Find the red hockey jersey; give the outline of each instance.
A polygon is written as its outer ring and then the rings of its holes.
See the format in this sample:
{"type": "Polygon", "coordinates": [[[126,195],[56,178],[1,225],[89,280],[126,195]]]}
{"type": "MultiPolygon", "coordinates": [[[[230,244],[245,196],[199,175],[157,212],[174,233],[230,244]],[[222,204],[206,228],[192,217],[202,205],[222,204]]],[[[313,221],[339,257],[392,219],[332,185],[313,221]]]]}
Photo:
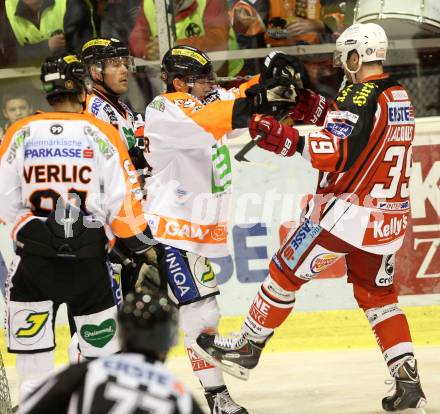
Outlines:
{"type": "Polygon", "coordinates": [[[414,136],[415,124],[412,104],[406,91],[400,84],[383,74],[366,80],[362,83],[348,85],[339,93],[326,117],[323,130],[306,135],[302,155],[311,162],[314,167],[320,170],[317,192],[310,201],[305,214],[324,228],[349,243],[364,250],[379,254],[389,254],[398,250],[402,243],[410,209],[409,194],[409,181],[412,163],[412,151],[411,144],[414,136]]]}

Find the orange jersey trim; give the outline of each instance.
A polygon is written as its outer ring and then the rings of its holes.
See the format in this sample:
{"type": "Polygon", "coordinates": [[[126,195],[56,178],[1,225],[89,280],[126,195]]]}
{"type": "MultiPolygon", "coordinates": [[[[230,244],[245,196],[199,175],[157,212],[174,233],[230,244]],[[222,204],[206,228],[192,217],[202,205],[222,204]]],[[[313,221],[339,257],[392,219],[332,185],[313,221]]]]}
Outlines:
{"type": "Polygon", "coordinates": [[[117,149],[119,155],[121,168],[124,172],[126,190],[124,200],[120,210],[116,217],[110,225],[115,235],[122,238],[127,238],[146,231],[147,223],[143,213],[141,201],[136,199],[132,189],[140,184],[137,173],[132,163],[125,144],[122,142],[118,131],[111,125],[103,121],[98,119],[91,114],[85,113],[82,116],[87,116],[88,120],[102,131],[107,136],[109,140],[117,149]],[[130,180],[135,176],[138,183],[133,185],[130,180]],[[128,173],[127,168],[129,169],[131,176],[128,173]]]}
{"type": "Polygon", "coordinates": [[[227,228],[226,223],[222,223],[206,225],[197,224],[181,219],[159,216],[160,220],[158,226],[155,236],[159,238],[174,240],[183,240],[201,244],[223,244],[227,242],[227,228]]]}
{"type": "Polygon", "coordinates": [[[191,119],[198,125],[213,136],[218,141],[228,132],[232,130],[232,113],[235,100],[215,101],[206,105],[202,105],[201,101],[187,93],[183,92],[166,93],[163,96],[176,105],[191,119]]]}

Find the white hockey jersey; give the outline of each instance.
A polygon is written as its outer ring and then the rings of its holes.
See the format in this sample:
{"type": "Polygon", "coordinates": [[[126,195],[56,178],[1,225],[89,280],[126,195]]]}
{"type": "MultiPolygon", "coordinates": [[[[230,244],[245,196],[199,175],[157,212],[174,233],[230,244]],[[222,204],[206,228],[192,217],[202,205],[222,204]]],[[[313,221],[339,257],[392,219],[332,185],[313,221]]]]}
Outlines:
{"type": "Polygon", "coordinates": [[[107,123],[112,125],[117,129],[127,148],[130,149],[135,145],[136,141],[134,134],[135,128],[135,118],[133,113],[129,107],[115,98],[115,102],[113,102],[104,94],[95,88],[92,94],[87,96],[86,106],[86,110],[97,118],[102,120],[107,123]]]}
{"type": "Polygon", "coordinates": [[[249,112],[240,114],[241,103],[245,104],[245,99],[236,99],[244,96],[245,91],[248,87],[257,82],[259,78],[255,78],[235,89],[219,92],[219,99],[206,105],[190,94],[181,92],[167,93],[156,97],[146,109],[145,118],[146,159],[151,169],[151,176],[147,181],[147,197],[145,208],[150,228],[155,238],[162,243],[210,258],[227,256],[227,222],[232,180],[231,160],[226,138],[234,129],[247,127],[249,112]]]}
{"type": "Polygon", "coordinates": [[[81,203],[81,208],[102,222],[109,225],[113,234],[124,239],[133,238],[147,228],[141,205],[141,193],[136,172],[131,163],[127,150],[121,141],[117,132],[113,127],[88,114],[47,112],[31,116],[14,123],[7,131],[0,147],[0,219],[8,223],[15,223],[13,237],[28,220],[45,217],[54,209],[59,198],[72,202],[72,197],[76,198],[75,204],[81,203]]]}
{"type": "Polygon", "coordinates": [[[185,386],[170,373],[160,361],[155,362],[149,361],[141,354],[128,353],[115,355],[76,365],[72,365],[55,376],[49,379],[32,395],[20,405],[19,414],[32,414],[55,413],[59,414],[78,413],[86,414],[109,413],[119,413],[123,414],[138,413],[179,414],[202,414],[202,411],[185,386]]]}

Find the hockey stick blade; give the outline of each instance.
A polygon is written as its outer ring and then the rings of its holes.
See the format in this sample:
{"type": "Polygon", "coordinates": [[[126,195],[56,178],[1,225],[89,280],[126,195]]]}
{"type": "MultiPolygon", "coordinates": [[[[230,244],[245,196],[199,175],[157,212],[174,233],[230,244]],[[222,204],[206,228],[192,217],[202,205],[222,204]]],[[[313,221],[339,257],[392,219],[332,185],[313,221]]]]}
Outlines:
{"type": "Polygon", "coordinates": [[[258,142],[265,138],[265,134],[259,134],[251,141],[246,144],[234,157],[237,161],[242,162],[250,162],[245,156],[248,152],[258,144],[258,142]]]}
{"type": "Polygon", "coordinates": [[[199,346],[195,341],[191,346],[191,347],[195,354],[196,354],[207,362],[232,376],[241,380],[246,381],[249,379],[249,370],[237,364],[233,363],[227,364],[213,357],[199,346]]]}

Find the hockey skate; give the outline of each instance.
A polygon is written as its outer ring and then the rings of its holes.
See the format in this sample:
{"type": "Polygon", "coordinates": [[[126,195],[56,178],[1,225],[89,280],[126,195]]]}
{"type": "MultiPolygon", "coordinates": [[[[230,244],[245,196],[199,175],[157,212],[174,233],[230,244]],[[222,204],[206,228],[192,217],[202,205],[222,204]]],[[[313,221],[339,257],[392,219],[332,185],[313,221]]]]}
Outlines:
{"type": "Polygon", "coordinates": [[[230,395],[226,386],[222,386],[217,389],[212,391],[206,391],[205,394],[211,413],[212,414],[248,414],[248,412],[245,408],[240,406],[232,400],[230,395]]]}
{"type": "Polygon", "coordinates": [[[247,334],[242,332],[238,334],[233,334],[230,336],[222,336],[205,333],[200,334],[195,342],[192,346],[193,351],[202,358],[211,364],[221,369],[225,372],[241,380],[247,380],[249,376],[249,370],[255,367],[258,363],[262,351],[267,341],[270,337],[260,343],[250,339],[247,334]]]}
{"type": "Polygon", "coordinates": [[[396,378],[392,381],[395,382],[395,390],[393,395],[383,398],[382,403],[383,409],[387,411],[400,411],[409,408],[420,408],[426,406],[426,398],[421,386],[417,368],[417,361],[412,357],[411,357],[405,361],[399,369],[396,378]]]}

